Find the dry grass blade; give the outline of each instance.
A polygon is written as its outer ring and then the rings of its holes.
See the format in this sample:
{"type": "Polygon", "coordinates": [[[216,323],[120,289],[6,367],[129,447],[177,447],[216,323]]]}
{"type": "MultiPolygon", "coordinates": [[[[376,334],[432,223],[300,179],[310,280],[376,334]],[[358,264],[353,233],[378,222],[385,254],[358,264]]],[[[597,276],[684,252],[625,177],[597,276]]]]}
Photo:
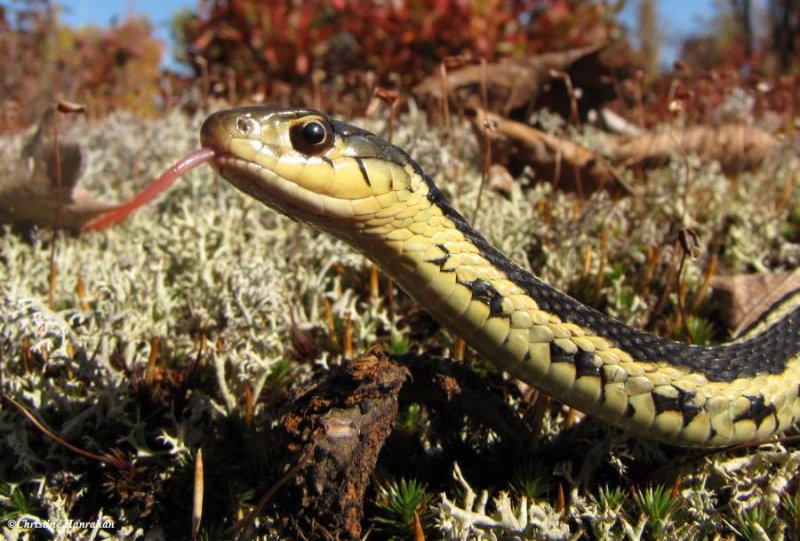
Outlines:
{"type": "Polygon", "coordinates": [[[685,307],[685,285],[682,279],[685,265],[687,257],[695,257],[694,253],[697,249],[698,243],[698,239],[696,233],[690,229],[684,228],[680,230],[676,246],[679,247],[680,260],[676,277],[676,288],[678,292],[677,299],[677,307],[683,329],[688,343],[693,343],[692,334],[688,325],[685,307]]]}
{"type": "Polygon", "coordinates": [[[150,352],[149,354],[145,372],[145,385],[150,389],[155,383],[158,370],[158,354],[160,342],[160,338],[156,336],[151,337],[150,352]]]}
{"type": "Polygon", "coordinates": [[[425,536],[424,531],[421,520],[418,513],[415,510],[414,515],[414,526],[413,524],[414,541],[425,541],[425,536]]]}
{"type": "Polygon", "coordinates": [[[453,357],[455,361],[462,362],[464,361],[465,355],[466,345],[463,339],[457,337],[455,340],[453,357]]]}
{"type": "Polygon", "coordinates": [[[366,111],[366,116],[370,117],[374,115],[380,103],[388,104],[389,110],[387,141],[390,143],[392,142],[397,120],[397,115],[399,108],[402,104],[402,100],[398,91],[390,88],[380,87],[376,87],[373,91],[372,97],[366,111]]]}
{"type": "Polygon", "coordinates": [[[353,324],[351,315],[349,313],[345,315],[342,343],[343,345],[343,356],[347,359],[352,359],[354,354],[353,339],[353,324]]]}
{"type": "Polygon", "coordinates": [[[4,398],[17,408],[21,413],[31,421],[38,430],[56,442],[79,455],[122,469],[125,465],[122,455],[100,455],[83,449],[72,444],[65,440],[45,426],[36,416],[21,404],[6,394],[4,398]]]}
{"type": "Polygon", "coordinates": [[[376,300],[380,297],[379,278],[379,269],[376,264],[372,263],[370,270],[370,297],[372,300],[376,300]]]}
{"type": "Polygon", "coordinates": [[[198,450],[195,462],[194,485],[192,512],[192,540],[196,541],[199,535],[202,519],[202,515],[204,495],[204,470],[202,448],[198,450]]]}
{"type": "MultiPolygon", "coordinates": [[[[482,149],[483,159],[480,184],[473,211],[472,217],[470,223],[474,225],[479,213],[484,189],[486,185],[492,164],[492,144],[483,144],[482,149]]],[[[487,63],[485,59],[481,59],[480,68],[480,72],[481,76],[480,85],[481,106],[484,111],[488,108],[488,92],[486,75],[487,63]]],[[[489,120],[485,120],[482,127],[486,132],[485,139],[490,141],[492,137],[491,131],[496,128],[489,120]]]]}
{"type": "Polygon", "coordinates": [[[448,139],[452,139],[452,128],[450,118],[449,106],[450,90],[447,73],[447,67],[444,61],[440,63],[440,72],[439,76],[441,87],[441,93],[442,113],[445,124],[445,132],[447,135],[448,139]]]}
{"type": "Polygon", "coordinates": [[[6,398],[4,387],[3,373],[4,365],[4,349],[7,341],[3,338],[0,342],[0,404],[2,404],[2,400],[6,398]]]}
{"type": "Polygon", "coordinates": [[[254,414],[254,410],[255,406],[254,403],[252,387],[248,382],[243,385],[244,405],[244,418],[245,424],[250,428],[253,424],[254,414]]]}
{"type": "MultiPolygon", "coordinates": [[[[58,114],[53,113],[51,117],[52,119],[52,144],[55,166],[56,207],[55,212],[55,223],[58,224],[61,220],[61,216],[63,208],[62,159],[59,144],[58,114]]],[[[50,250],[48,292],[48,305],[51,309],[55,309],[55,294],[58,271],[55,259],[57,244],[57,228],[55,225],[52,230],[52,234],[50,250]]],[[[60,110],[57,105],[56,111],[60,110]]]]}

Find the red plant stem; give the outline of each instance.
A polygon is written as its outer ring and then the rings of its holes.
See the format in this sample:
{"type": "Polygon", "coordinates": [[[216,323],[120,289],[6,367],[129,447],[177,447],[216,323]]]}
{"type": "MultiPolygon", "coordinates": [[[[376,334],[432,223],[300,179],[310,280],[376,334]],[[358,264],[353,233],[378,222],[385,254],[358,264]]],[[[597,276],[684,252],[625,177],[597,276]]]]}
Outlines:
{"type": "Polygon", "coordinates": [[[181,176],[200,165],[212,161],[216,155],[214,150],[207,148],[202,148],[185,156],[166,171],[157,179],[152,182],[130,200],[100,215],[86,223],[82,228],[83,232],[102,230],[122,221],[137,209],[153,200],[164,191],[181,176]]]}

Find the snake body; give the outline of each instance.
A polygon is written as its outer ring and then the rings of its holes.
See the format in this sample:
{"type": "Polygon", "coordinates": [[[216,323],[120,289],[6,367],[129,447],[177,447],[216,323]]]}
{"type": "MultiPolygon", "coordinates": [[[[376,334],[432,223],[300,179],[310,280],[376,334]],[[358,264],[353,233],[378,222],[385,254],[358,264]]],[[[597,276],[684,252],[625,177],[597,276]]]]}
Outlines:
{"type": "Polygon", "coordinates": [[[790,428],[800,416],[800,290],[787,295],[752,326],[746,339],[715,346],[689,345],[646,333],[618,322],[560,292],[505,257],[463,219],[419,166],[401,149],[362,129],[329,118],[317,111],[254,106],[217,112],[207,119],[201,129],[202,146],[215,150],[214,166],[225,179],[266,205],[344,240],[378,264],[395,282],[438,320],[486,358],[508,372],[573,407],[645,437],[680,446],[717,447],[764,438],[790,428]]]}

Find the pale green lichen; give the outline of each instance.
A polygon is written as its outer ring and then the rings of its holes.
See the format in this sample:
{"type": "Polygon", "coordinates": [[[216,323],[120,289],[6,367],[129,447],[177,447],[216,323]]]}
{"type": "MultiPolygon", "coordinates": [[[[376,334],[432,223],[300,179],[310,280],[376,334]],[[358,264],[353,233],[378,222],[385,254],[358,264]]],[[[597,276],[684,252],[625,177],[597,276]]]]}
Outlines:
{"type": "Polygon", "coordinates": [[[541,501],[537,502],[522,496],[515,504],[507,492],[500,492],[490,503],[488,490],[476,493],[464,477],[459,467],[455,465],[453,475],[460,488],[462,495],[458,502],[451,500],[445,492],[440,495],[441,501],[439,505],[439,526],[449,539],[464,541],[471,539],[480,539],[489,541],[508,540],[546,539],[555,541],[569,539],[570,533],[568,525],[552,507],[549,503],[541,501]]]}

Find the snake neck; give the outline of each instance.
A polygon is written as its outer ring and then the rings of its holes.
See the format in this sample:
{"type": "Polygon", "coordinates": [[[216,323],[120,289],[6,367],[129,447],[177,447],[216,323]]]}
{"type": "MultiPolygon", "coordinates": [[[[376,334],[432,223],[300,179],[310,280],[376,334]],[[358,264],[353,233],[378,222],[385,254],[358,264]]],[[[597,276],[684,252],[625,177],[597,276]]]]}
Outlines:
{"type": "Polygon", "coordinates": [[[686,345],[628,327],[563,294],[506,258],[480,235],[441,196],[434,184],[414,164],[407,166],[412,178],[408,187],[397,192],[397,203],[373,218],[361,222],[356,231],[341,236],[372,259],[433,316],[483,356],[515,376],[554,395],[575,408],[591,411],[610,423],[665,441],[684,445],[718,446],[759,437],[790,426],[800,415],[800,362],[797,358],[797,338],[800,334],[800,312],[795,310],[785,317],[783,325],[773,325],[750,340],[729,345],[706,347],[686,345]],[[775,347],[792,341],[794,347],[775,347]]]}

